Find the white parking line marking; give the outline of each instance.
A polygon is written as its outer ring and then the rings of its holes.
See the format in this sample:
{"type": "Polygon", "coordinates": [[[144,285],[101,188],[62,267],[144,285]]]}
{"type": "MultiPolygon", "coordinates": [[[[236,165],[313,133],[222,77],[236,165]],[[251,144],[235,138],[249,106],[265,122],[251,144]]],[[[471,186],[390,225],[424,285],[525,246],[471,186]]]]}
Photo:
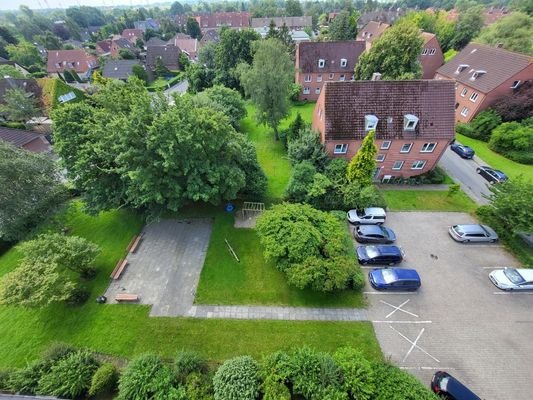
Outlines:
{"type": "Polygon", "coordinates": [[[440,363],[438,359],[434,357],[425,350],[416,344],[424,332],[426,328],[422,328],[420,332],[414,342],[397,330],[390,325],[389,327],[397,333],[408,342],[411,344],[411,347],[407,353],[402,361],[404,363],[414,348],[416,348],[423,352],[423,353],[427,355],[437,362],[440,363]]]}
{"type": "Polygon", "coordinates": [[[533,292],[524,292],[526,291],[518,292],[514,291],[512,292],[493,292],[494,295],[516,295],[520,294],[529,295],[533,295],[533,292]]]}
{"type": "Polygon", "coordinates": [[[403,370],[454,370],[457,368],[449,367],[425,367],[427,366],[414,367],[400,366],[399,368],[403,370]]]}
{"type": "Polygon", "coordinates": [[[380,300],[380,302],[389,306],[393,308],[393,312],[392,310],[385,318],[388,318],[398,311],[400,311],[410,315],[418,318],[419,317],[418,315],[403,309],[402,307],[410,301],[410,299],[408,299],[398,306],[395,306],[389,303],[382,300],[380,300]]]}
{"type": "Polygon", "coordinates": [[[363,292],[363,294],[384,295],[412,295],[415,293],[411,292],[379,292],[375,291],[377,292],[363,292]]]}
{"type": "Polygon", "coordinates": [[[399,321],[379,320],[373,320],[370,322],[375,323],[384,323],[395,324],[393,323],[400,324],[430,324],[433,322],[429,320],[423,321],[399,321]]]}
{"type": "Polygon", "coordinates": [[[482,244],[472,244],[468,243],[463,245],[463,248],[502,248],[506,247],[502,245],[490,244],[492,243],[482,244]]]}

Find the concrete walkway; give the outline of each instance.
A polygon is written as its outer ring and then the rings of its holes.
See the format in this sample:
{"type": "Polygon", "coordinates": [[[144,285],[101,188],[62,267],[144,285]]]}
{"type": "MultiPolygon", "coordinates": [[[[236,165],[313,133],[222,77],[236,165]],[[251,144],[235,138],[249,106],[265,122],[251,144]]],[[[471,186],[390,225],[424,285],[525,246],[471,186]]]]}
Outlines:
{"type": "Polygon", "coordinates": [[[446,191],[450,188],[448,184],[422,184],[418,185],[396,184],[377,184],[378,188],[382,190],[408,190],[431,191],[446,191]]]}

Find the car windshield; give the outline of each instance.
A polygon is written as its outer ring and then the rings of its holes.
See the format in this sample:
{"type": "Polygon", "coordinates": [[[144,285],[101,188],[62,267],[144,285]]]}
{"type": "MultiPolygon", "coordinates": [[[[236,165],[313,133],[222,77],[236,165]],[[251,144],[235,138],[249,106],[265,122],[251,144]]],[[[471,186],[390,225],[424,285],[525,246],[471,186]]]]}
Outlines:
{"type": "Polygon", "coordinates": [[[396,275],[393,270],[389,269],[383,269],[381,270],[383,278],[383,279],[385,283],[389,284],[395,281],[396,279],[396,275]]]}
{"type": "Polygon", "coordinates": [[[381,254],[376,246],[366,246],[366,253],[369,258],[374,258],[379,256],[381,254]]]}
{"type": "Polygon", "coordinates": [[[458,225],[456,225],[452,227],[459,236],[463,236],[464,234],[464,232],[462,231],[460,226],[458,225]]]}
{"type": "Polygon", "coordinates": [[[525,281],[524,279],[519,273],[516,269],[509,268],[505,268],[504,271],[505,276],[513,283],[515,284],[519,284],[525,281]]]}

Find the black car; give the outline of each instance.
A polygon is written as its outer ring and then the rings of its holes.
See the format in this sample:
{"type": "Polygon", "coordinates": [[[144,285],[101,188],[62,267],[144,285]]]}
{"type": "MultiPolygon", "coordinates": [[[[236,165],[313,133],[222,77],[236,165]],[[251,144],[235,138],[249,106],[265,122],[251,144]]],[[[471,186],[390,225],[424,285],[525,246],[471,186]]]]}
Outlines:
{"type": "Polygon", "coordinates": [[[404,257],[403,251],[398,246],[392,245],[370,245],[368,246],[358,246],[356,251],[358,260],[361,265],[373,264],[374,265],[392,265],[400,263],[404,257]]]}
{"type": "Polygon", "coordinates": [[[461,157],[467,159],[471,159],[473,158],[475,153],[473,149],[468,146],[466,146],[456,143],[455,143],[450,146],[450,149],[456,153],[461,157]]]}
{"type": "Polygon", "coordinates": [[[493,169],[487,166],[481,166],[476,169],[476,172],[492,184],[495,183],[500,183],[506,181],[508,178],[502,171],[493,169]]]}
{"type": "Polygon", "coordinates": [[[353,235],[357,242],[362,243],[383,243],[388,244],[393,243],[396,239],[395,233],[390,229],[386,227],[379,225],[359,225],[353,229],[353,235]]]}
{"type": "Polygon", "coordinates": [[[431,382],[431,387],[432,391],[444,399],[453,400],[481,400],[480,397],[475,394],[463,384],[451,375],[443,371],[438,371],[433,376],[431,382]]]}

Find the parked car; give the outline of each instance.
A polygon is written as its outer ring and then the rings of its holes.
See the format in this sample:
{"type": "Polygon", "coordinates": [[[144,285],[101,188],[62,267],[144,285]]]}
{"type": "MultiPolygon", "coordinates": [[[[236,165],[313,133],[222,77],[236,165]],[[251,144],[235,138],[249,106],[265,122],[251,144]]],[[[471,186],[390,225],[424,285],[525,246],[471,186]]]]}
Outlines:
{"type": "Polygon", "coordinates": [[[347,217],[348,221],[352,224],[384,224],[386,217],[386,213],[383,208],[375,207],[367,208],[363,210],[359,210],[353,209],[347,212],[347,217]]]}
{"type": "Polygon", "coordinates": [[[438,371],[432,377],[430,386],[433,392],[445,399],[454,400],[481,400],[481,398],[475,394],[463,384],[455,378],[446,372],[442,371],[438,371]]]}
{"type": "Polygon", "coordinates": [[[508,178],[502,171],[493,169],[487,166],[481,166],[476,169],[476,172],[492,184],[497,183],[501,183],[508,180],[508,178]]]}
{"type": "Polygon", "coordinates": [[[365,265],[369,264],[376,265],[392,265],[400,263],[403,260],[404,256],[403,250],[399,247],[395,245],[368,245],[366,246],[358,246],[356,251],[358,260],[361,265],[365,265]]]}
{"type": "Polygon", "coordinates": [[[359,225],[353,229],[353,235],[357,242],[362,243],[383,243],[388,244],[393,243],[396,239],[395,233],[390,229],[386,227],[379,225],[359,225]]]}
{"type": "Polygon", "coordinates": [[[452,239],[458,242],[466,243],[471,242],[495,242],[498,240],[498,236],[495,231],[491,228],[485,225],[475,224],[463,224],[461,225],[455,225],[450,227],[448,232],[452,239]]]}
{"type": "Polygon", "coordinates": [[[512,291],[515,290],[533,290],[533,269],[525,269],[507,268],[495,270],[489,274],[489,278],[494,285],[500,289],[512,291]]]}
{"type": "Polygon", "coordinates": [[[450,149],[456,153],[461,157],[467,159],[471,159],[473,158],[475,153],[473,149],[471,147],[463,145],[456,143],[455,143],[450,146],[450,149]]]}
{"type": "Polygon", "coordinates": [[[421,285],[421,280],[419,275],[416,270],[412,269],[392,268],[378,268],[370,271],[368,275],[369,282],[374,289],[379,290],[391,290],[414,291],[418,289],[421,285]]]}

